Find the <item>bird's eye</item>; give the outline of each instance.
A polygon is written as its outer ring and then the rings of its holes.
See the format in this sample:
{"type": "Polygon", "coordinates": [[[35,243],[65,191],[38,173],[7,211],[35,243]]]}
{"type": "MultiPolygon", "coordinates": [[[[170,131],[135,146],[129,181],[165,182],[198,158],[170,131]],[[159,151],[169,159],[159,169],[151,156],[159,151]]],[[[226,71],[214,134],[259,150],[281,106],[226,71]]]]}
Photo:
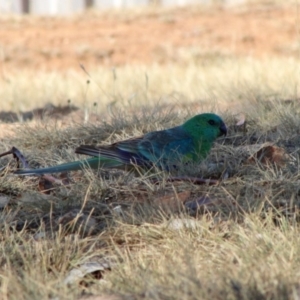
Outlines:
{"type": "Polygon", "coordinates": [[[213,126],[216,124],[214,120],[209,120],[208,123],[213,126]]]}

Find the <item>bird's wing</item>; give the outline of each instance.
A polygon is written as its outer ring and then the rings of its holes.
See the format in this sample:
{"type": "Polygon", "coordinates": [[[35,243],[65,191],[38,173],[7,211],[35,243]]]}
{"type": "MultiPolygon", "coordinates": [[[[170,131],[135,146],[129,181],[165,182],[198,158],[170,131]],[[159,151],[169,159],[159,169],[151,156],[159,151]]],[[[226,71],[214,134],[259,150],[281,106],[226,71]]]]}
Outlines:
{"type": "Polygon", "coordinates": [[[171,162],[177,161],[183,157],[188,155],[194,151],[194,144],[192,138],[180,127],[176,127],[171,129],[147,133],[143,136],[122,141],[106,146],[98,146],[82,145],[75,150],[75,153],[93,156],[98,156],[102,158],[118,161],[119,163],[128,164],[134,163],[141,166],[145,166],[149,167],[158,162],[163,169],[168,169],[167,165],[171,162]]]}
{"type": "Polygon", "coordinates": [[[177,161],[183,157],[189,155],[195,151],[194,147],[194,143],[192,137],[185,132],[180,126],[166,130],[159,131],[146,134],[143,139],[139,144],[139,149],[141,153],[151,161],[155,161],[159,160],[163,163],[170,161],[177,161]]]}
{"type": "Polygon", "coordinates": [[[134,138],[123,141],[117,142],[111,145],[98,146],[86,145],[82,145],[75,149],[75,153],[79,154],[83,154],[87,155],[100,157],[104,158],[118,161],[124,164],[134,163],[138,165],[143,165],[147,164],[147,158],[142,155],[139,151],[138,145],[144,137],[137,137],[139,138],[134,138]]]}

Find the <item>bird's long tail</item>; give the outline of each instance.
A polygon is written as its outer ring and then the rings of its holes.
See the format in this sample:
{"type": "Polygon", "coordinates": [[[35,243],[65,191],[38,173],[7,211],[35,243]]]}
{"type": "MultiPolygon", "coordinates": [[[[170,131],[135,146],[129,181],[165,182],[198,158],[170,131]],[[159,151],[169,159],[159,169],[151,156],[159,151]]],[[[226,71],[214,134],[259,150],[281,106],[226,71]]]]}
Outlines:
{"type": "Polygon", "coordinates": [[[117,168],[122,166],[123,164],[121,161],[104,157],[93,157],[88,159],[67,163],[61,164],[56,166],[38,169],[31,169],[19,170],[15,172],[15,174],[20,175],[40,175],[50,173],[54,173],[70,171],[83,170],[89,168],[96,169],[101,167],[110,168],[117,168]]]}

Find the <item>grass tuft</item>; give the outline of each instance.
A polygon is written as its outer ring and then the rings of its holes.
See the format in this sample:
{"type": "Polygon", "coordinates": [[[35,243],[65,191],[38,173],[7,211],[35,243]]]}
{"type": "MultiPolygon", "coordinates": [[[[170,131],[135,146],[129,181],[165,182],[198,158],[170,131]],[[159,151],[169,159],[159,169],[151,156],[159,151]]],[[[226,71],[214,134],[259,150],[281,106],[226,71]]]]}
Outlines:
{"type": "MultiPolygon", "coordinates": [[[[11,136],[3,136],[0,146],[1,153],[15,146],[25,155],[30,166],[35,168],[53,165],[81,158],[73,152],[79,144],[106,144],[141,135],[147,132],[175,126],[198,112],[211,111],[221,114],[229,128],[227,137],[218,139],[208,158],[199,165],[185,171],[193,176],[222,180],[218,185],[196,185],[191,182],[169,182],[167,174],[158,171],[136,175],[117,170],[88,170],[55,176],[69,184],[62,185],[56,182],[49,186],[42,178],[14,176],[11,172],[16,163],[9,157],[1,158],[0,167],[10,166],[2,171],[0,179],[0,205],[2,212],[0,219],[0,299],[82,299],[87,296],[103,295],[118,299],[299,299],[299,263],[300,259],[299,218],[300,197],[299,180],[299,127],[300,123],[299,96],[295,90],[299,82],[297,64],[280,60],[258,61],[224,59],[217,64],[164,67],[153,66],[147,69],[147,90],[139,79],[145,70],[126,67],[117,71],[113,85],[106,73],[94,73],[86,93],[80,94],[78,86],[69,88],[70,80],[58,77],[65,93],[77,95],[82,105],[79,115],[66,116],[66,120],[55,120],[46,117],[42,120],[18,124],[11,136]],[[101,266],[95,271],[87,270],[87,275],[70,281],[70,273],[88,265],[101,266]],[[106,87],[104,96],[94,85],[95,81],[106,87]],[[91,111],[90,105],[97,95],[100,104],[91,111]],[[245,117],[244,124],[237,125],[241,112],[245,117]]],[[[27,100],[34,94],[31,105],[36,105],[38,97],[36,82],[29,86],[28,81],[17,91],[27,100]]],[[[48,82],[52,88],[57,82],[48,82]]],[[[0,93],[8,91],[6,86],[0,93]]]]}

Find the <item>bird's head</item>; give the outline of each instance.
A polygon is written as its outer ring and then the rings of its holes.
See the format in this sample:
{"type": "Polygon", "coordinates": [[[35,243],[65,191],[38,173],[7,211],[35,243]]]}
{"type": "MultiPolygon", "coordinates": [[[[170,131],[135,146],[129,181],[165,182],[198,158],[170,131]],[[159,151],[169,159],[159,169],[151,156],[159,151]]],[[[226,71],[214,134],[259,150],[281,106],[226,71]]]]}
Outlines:
{"type": "Polygon", "coordinates": [[[183,126],[186,130],[188,130],[190,134],[196,138],[200,138],[204,140],[213,142],[217,137],[228,134],[227,133],[227,129],[225,124],[223,120],[218,115],[211,113],[204,113],[195,116],[184,123],[183,126]]]}

